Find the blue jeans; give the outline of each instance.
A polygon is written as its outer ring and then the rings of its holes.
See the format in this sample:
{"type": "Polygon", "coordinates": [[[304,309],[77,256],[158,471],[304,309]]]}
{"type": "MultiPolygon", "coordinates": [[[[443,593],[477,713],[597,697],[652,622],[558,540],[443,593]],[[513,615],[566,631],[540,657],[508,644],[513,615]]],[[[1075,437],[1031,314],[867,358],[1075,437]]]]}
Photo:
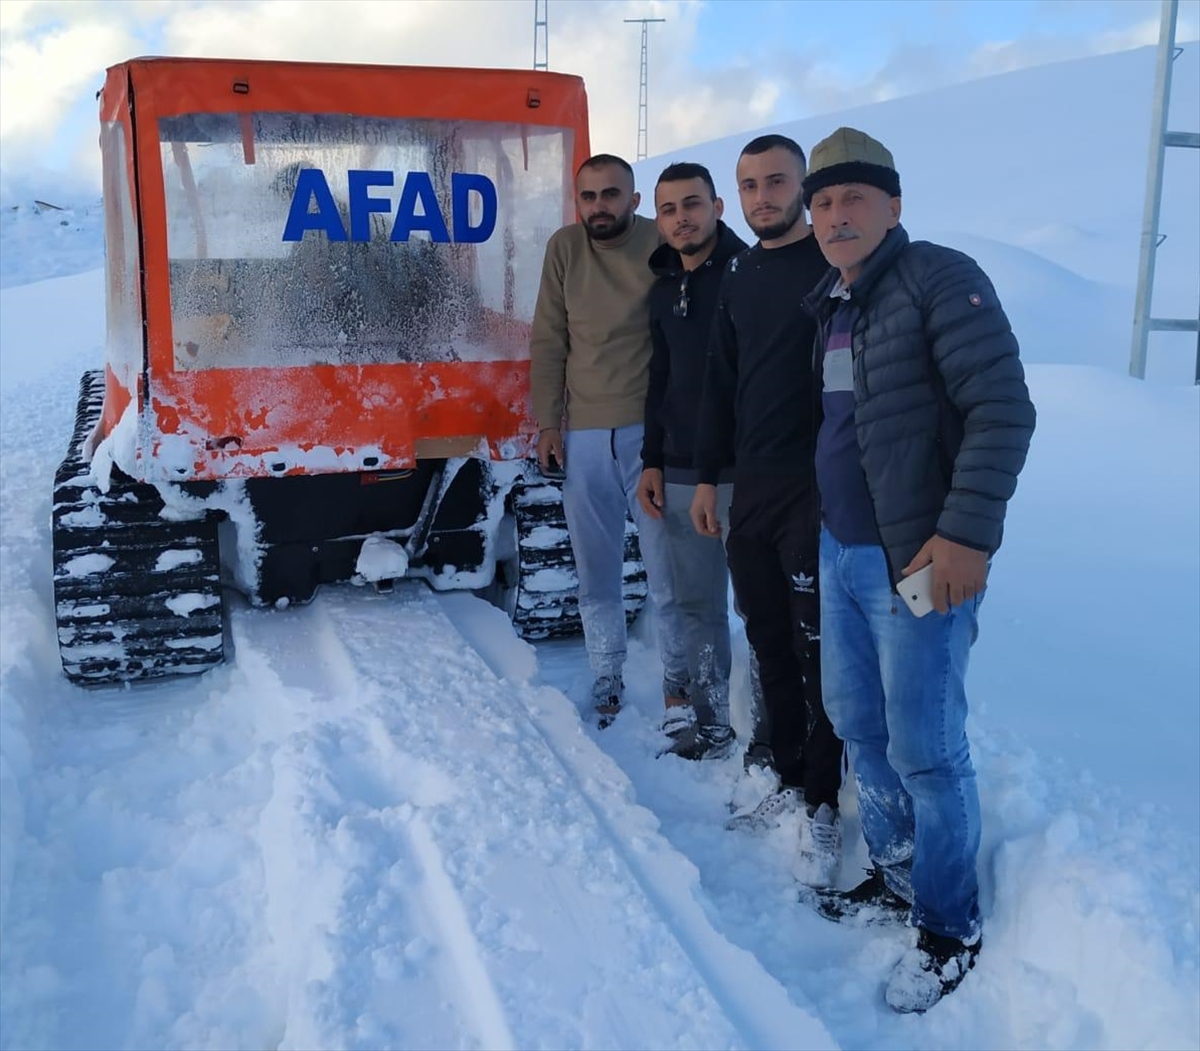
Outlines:
{"type": "Polygon", "coordinates": [[[627,642],[623,587],[624,542],[627,511],[637,527],[650,600],[656,612],[659,644],[665,680],[685,686],[688,680],[687,662],[678,608],[674,598],[672,574],[665,523],[643,515],[635,494],[642,469],[641,452],[643,425],[637,424],[615,429],[567,430],[564,434],[565,480],[563,490],[564,511],[577,572],[579,609],[591,670],[597,675],[621,675],[626,656],[627,642]]]}
{"type": "Polygon", "coordinates": [[[872,862],[879,866],[890,889],[912,903],[912,925],[961,940],[971,940],[980,929],[976,864],[981,829],[978,793],[966,732],[967,701],[964,686],[969,650],[977,634],[977,612],[982,594],[944,614],[915,617],[892,589],[886,555],[879,545],[843,545],[824,528],[820,540],[822,667],[824,705],[838,735],[846,742],[857,783],[860,820],[872,862]]]}

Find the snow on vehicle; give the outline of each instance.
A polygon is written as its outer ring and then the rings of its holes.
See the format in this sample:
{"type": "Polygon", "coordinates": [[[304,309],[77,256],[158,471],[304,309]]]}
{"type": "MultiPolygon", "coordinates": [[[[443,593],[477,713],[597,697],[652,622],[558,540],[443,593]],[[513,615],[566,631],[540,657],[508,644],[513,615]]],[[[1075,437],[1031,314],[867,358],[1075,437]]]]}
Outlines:
{"type": "MultiPolygon", "coordinates": [[[[225,588],[233,587],[259,606],[306,602],[323,583],[423,578],[435,589],[473,589],[506,604],[521,634],[533,640],[580,630],[559,482],[541,475],[531,454],[537,436],[529,399],[528,337],[546,238],[573,215],[573,173],[588,153],[587,98],[580,78],[544,72],[143,57],[109,68],[100,101],[106,235],[107,347],[105,367],[84,374],[71,446],[56,475],[53,516],[54,586],[61,655],[68,679],[98,684],[205,670],[224,659],[225,588]]],[[[635,615],[647,590],[631,522],[625,564],[627,614],[635,615]]]]}

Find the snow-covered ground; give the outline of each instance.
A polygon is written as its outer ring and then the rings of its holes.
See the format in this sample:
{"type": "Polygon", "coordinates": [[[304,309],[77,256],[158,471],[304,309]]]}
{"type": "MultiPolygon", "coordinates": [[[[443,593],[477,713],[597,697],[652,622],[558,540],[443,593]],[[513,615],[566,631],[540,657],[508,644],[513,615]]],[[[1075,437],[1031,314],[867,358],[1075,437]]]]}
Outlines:
{"type": "MultiPolygon", "coordinates": [[[[603,733],[581,719],[589,678],[580,641],[526,645],[497,610],[470,596],[328,587],[306,607],[270,612],[231,602],[232,661],[199,678],[130,689],[80,691],[61,677],[54,628],[49,527],[51,480],[70,434],[78,375],[103,361],[103,274],[91,268],[101,256],[95,240],[27,207],[3,224],[0,306],[0,1048],[1198,1048],[1200,1031],[1200,391],[1189,382],[1131,381],[1115,348],[1127,341],[1142,177],[1132,179],[1120,200],[1105,196],[1113,167],[1136,174],[1144,160],[1109,148],[1142,136],[1154,58],[1145,51],[1018,74],[847,115],[893,144],[902,172],[910,233],[950,230],[976,239],[1004,297],[1011,291],[1040,422],[991,580],[972,666],[972,734],[984,809],[984,954],[960,990],[924,1017],[896,1017],[882,1001],[881,983],[906,946],[903,932],[836,928],[800,907],[790,872],[794,824],[759,840],[722,829],[740,758],[702,765],[656,758],[659,672],[647,623],[636,626],[627,673],[632,706],[603,733]],[[988,138],[963,125],[957,168],[974,178],[943,177],[943,151],[904,150],[970,91],[1004,165],[965,159],[988,138]],[[1081,130],[1073,149],[1051,150],[1045,126],[1081,130]]],[[[1173,296],[1200,287],[1195,184],[1165,212],[1185,250],[1170,279],[1173,296]]],[[[701,146],[735,211],[730,175],[741,140],[701,146]]],[[[847,788],[845,885],[855,883],[865,855],[847,788]]],[[[745,721],[746,648],[736,632],[735,725],[745,721]]],[[[1177,92],[1195,88],[1195,48],[1177,64],[1177,92]]],[[[806,146],[843,118],[797,134],[806,146]]]]}

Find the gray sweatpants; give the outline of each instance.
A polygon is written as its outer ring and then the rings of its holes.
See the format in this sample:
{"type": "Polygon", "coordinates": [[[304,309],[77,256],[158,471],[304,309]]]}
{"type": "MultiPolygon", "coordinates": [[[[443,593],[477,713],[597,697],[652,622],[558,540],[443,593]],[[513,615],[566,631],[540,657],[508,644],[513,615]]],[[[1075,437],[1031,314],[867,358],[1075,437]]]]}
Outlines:
{"type": "MultiPolygon", "coordinates": [[[[664,513],[675,595],[692,689],[692,699],[701,723],[729,724],[729,683],[731,656],[728,611],[729,579],[723,540],[697,534],[690,517],[690,509],[696,486],[666,482],[664,496],[664,513]]],[[[732,485],[720,485],[718,489],[718,516],[723,525],[727,524],[732,485]]]]}
{"type": "Polygon", "coordinates": [[[674,599],[671,562],[667,548],[667,535],[664,523],[644,515],[635,495],[642,469],[641,452],[643,425],[637,424],[615,429],[567,430],[564,435],[565,476],[563,502],[578,578],[579,609],[591,668],[595,675],[621,675],[628,645],[622,589],[626,510],[637,526],[651,603],[655,609],[664,679],[685,684],[688,674],[678,610],[674,599]]]}

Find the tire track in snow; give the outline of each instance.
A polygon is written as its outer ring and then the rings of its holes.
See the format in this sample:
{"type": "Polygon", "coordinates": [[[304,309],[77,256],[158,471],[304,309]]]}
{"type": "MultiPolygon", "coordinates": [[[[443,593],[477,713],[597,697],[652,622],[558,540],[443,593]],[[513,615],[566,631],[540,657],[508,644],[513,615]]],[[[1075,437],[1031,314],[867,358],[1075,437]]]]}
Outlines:
{"type": "Polygon", "coordinates": [[[573,777],[599,826],[605,830],[646,897],[666,921],[674,937],[715,999],[752,1047],[792,1046],[802,1032],[805,1036],[803,1046],[810,1049],[838,1046],[812,1007],[794,1003],[783,986],[775,980],[749,951],[739,948],[719,934],[703,910],[713,907],[703,898],[697,869],[684,855],[664,857],[661,850],[651,848],[643,838],[626,834],[613,820],[611,803],[605,801],[576,759],[556,747],[552,731],[538,727],[547,745],[573,777]],[[686,886],[688,894],[679,892],[686,886]]]}
{"type": "Polygon", "coordinates": [[[426,878],[422,893],[429,906],[430,913],[442,929],[445,940],[456,960],[456,969],[462,980],[461,989],[470,991],[468,1005],[476,1020],[476,1029],[481,1035],[480,1046],[498,1051],[518,1048],[508,1026],[505,1013],[481,956],[479,943],[472,931],[461,897],[445,871],[442,853],[428,825],[418,818],[409,823],[409,834],[423,867],[426,878]]]}
{"type": "MultiPolygon", "coordinates": [[[[595,757],[578,746],[580,726],[576,707],[551,686],[524,692],[535,701],[526,707],[526,720],[566,774],[649,903],[658,912],[714,998],[750,1046],[837,1046],[812,1006],[794,1004],[783,985],[766,971],[752,953],[731,943],[716,930],[706,911],[712,908],[701,890],[698,871],[686,857],[671,850],[657,833],[648,837],[642,829],[624,827],[634,794],[628,781],[597,780],[594,773],[595,757]]],[[[479,601],[463,595],[439,596],[443,609],[498,677],[514,673],[523,678],[537,671],[496,644],[503,627],[498,610],[483,616],[467,604],[479,601]]]]}
{"type": "MultiPolygon", "coordinates": [[[[717,998],[677,939],[670,920],[632,872],[624,853],[530,717],[530,709],[549,705],[574,723],[575,743],[597,767],[596,777],[624,784],[623,776],[584,736],[577,715],[560,693],[499,679],[445,616],[432,593],[421,591],[407,597],[416,608],[403,622],[403,644],[394,631],[382,642],[380,612],[361,602],[339,604],[335,620],[357,668],[371,666],[373,680],[396,693],[391,723],[410,737],[410,749],[451,761],[457,794],[421,815],[439,851],[447,880],[474,937],[516,1044],[572,1047],[693,1046],[743,1047],[750,1041],[717,998]]],[[[618,801],[633,835],[682,864],[656,833],[652,816],[618,801]]],[[[738,963],[751,965],[755,980],[774,984],[744,953],[738,963]]],[[[792,1019],[813,1030],[820,1026],[793,1007],[792,1019]]],[[[503,623],[510,646],[524,647],[503,623]]],[[[813,1045],[829,1045],[828,1035],[820,1035],[813,1045]]]]}
{"type": "Polygon", "coordinates": [[[324,601],[305,608],[280,641],[274,621],[252,614],[238,622],[239,663],[255,655],[280,668],[255,670],[256,677],[303,683],[307,704],[280,747],[275,764],[277,792],[263,823],[264,860],[268,871],[268,926],[277,944],[276,960],[287,976],[287,1010],[280,1043],[286,1046],[446,1046],[515,1047],[461,905],[445,875],[443,859],[418,809],[441,800],[448,792],[435,776],[423,785],[405,784],[394,772],[411,765],[411,758],[397,747],[378,716],[384,692],[353,660],[324,601]],[[292,877],[298,845],[308,864],[292,877]],[[419,1010],[404,1009],[413,1002],[426,1005],[419,1010]]]}
{"type": "MultiPolygon", "coordinates": [[[[479,1046],[500,1051],[516,1047],[505,1020],[504,1012],[481,958],[478,940],[472,932],[460,897],[446,874],[444,857],[427,823],[415,814],[403,827],[424,877],[419,884],[419,894],[426,904],[422,912],[431,918],[441,935],[439,942],[450,958],[450,982],[455,990],[468,989],[472,992],[465,1005],[458,996],[452,997],[472,1020],[479,1046]]],[[[318,638],[322,663],[330,674],[330,697],[358,697],[362,708],[377,709],[381,690],[380,685],[361,675],[345,642],[338,636],[330,615],[324,612],[323,619],[329,630],[321,631],[318,638]]],[[[380,763],[380,768],[367,774],[388,781],[388,768],[407,758],[392,746],[385,730],[374,739],[385,746],[380,749],[380,759],[391,758],[392,764],[380,763]]]]}

